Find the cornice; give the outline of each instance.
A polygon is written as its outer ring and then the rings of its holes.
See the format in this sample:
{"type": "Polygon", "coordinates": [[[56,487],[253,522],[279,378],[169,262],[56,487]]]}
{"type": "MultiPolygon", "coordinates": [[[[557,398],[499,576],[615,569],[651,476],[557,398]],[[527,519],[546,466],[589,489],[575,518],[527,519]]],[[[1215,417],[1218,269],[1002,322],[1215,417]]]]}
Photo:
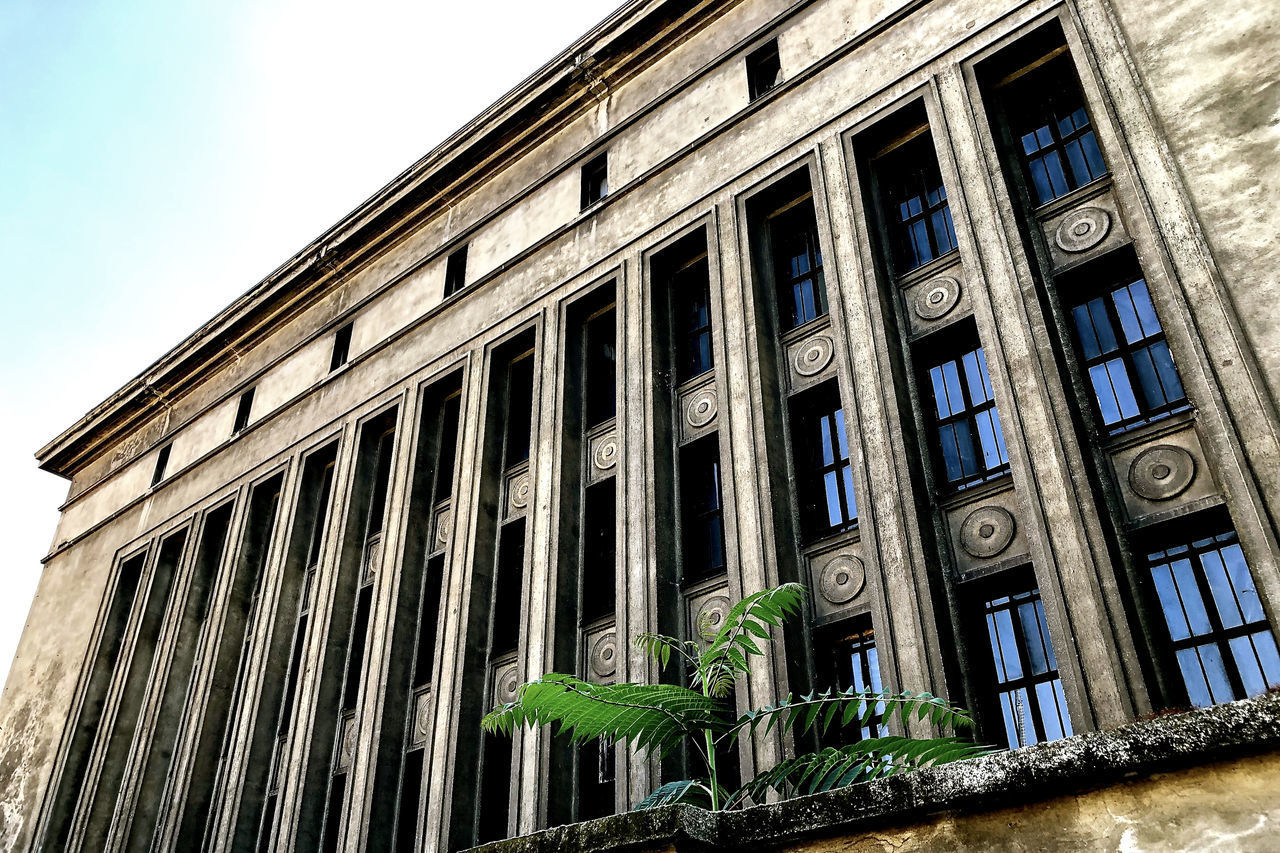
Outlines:
{"type": "Polygon", "coordinates": [[[631,0],[368,199],[179,344],[38,451],[36,457],[41,468],[68,478],[155,417],[162,409],[195,388],[201,381],[325,296],[345,278],[391,249],[416,229],[596,104],[602,84],[620,86],[725,12],[741,0],[631,0]]]}

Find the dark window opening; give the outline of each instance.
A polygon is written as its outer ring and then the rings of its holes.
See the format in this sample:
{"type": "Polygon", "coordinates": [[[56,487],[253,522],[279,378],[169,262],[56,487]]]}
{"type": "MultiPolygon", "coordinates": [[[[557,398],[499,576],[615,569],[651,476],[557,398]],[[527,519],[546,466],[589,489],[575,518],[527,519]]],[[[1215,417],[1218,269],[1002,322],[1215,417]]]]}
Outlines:
{"type": "Polygon", "coordinates": [[[854,483],[845,425],[844,412],[835,383],[825,383],[820,387],[796,396],[792,402],[792,440],[802,520],[808,539],[820,538],[849,529],[858,522],[854,483]]]}
{"type": "Polygon", "coordinates": [[[519,637],[525,549],[525,519],[518,519],[505,525],[501,531],[497,569],[494,580],[491,657],[497,656],[517,650],[519,637]]]}
{"type": "Polygon", "coordinates": [[[582,621],[586,622],[612,615],[616,608],[616,478],[609,479],[586,488],[584,495],[582,538],[583,563],[582,567],[581,610],[582,621]]]}
{"type": "Polygon", "coordinates": [[[923,374],[923,384],[930,390],[932,405],[926,413],[926,420],[932,421],[931,429],[940,472],[946,486],[952,489],[960,489],[1007,474],[1009,459],[995,402],[983,349],[969,335],[946,346],[929,348],[932,353],[941,348],[949,354],[935,355],[923,374]]]}
{"type": "Polygon", "coordinates": [[[1257,695],[1280,685],[1280,653],[1235,531],[1225,521],[1188,532],[1186,524],[1180,524],[1147,553],[1145,560],[1168,633],[1167,637],[1190,703],[1198,708],[1257,695]]]}
{"type": "Polygon", "coordinates": [[[387,502],[394,445],[394,430],[388,430],[379,437],[376,452],[375,470],[366,526],[366,539],[379,535],[382,531],[387,502]]]}
{"type": "Polygon", "coordinates": [[[582,167],[581,180],[581,209],[585,210],[609,194],[607,160],[607,152],[601,154],[589,161],[582,167]]]}
{"type": "Polygon", "coordinates": [[[714,366],[712,346],[710,289],[708,262],[705,254],[700,258],[676,271],[671,280],[674,338],[676,350],[677,381],[682,382],[710,371],[714,366]]]}
{"type": "Polygon", "coordinates": [[[354,323],[349,322],[335,331],[333,345],[330,366],[330,373],[348,363],[354,323]]]}
{"type": "Polygon", "coordinates": [[[782,74],[776,39],[747,55],[746,62],[749,96],[752,102],[782,82],[782,74]]]}
{"type": "Polygon", "coordinates": [[[615,814],[615,746],[601,739],[584,743],[578,747],[579,787],[577,820],[584,821],[615,814]]]}
{"type": "Polygon", "coordinates": [[[503,466],[506,470],[529,459],[532,424],[533,400],[533,353],[531,351],[512,359],[507,372],[507,412],[503,466]]]}
{"type": "MultiPolygon", "coordinates": [[[[994,60],[1006,73],[997,82],[1012,146],[1026,178],[1033,205],[1045,204],[1107,174],[1107,168],[1085,103],[1083,91],[1060,30],[1051,24],[1011,49],[1005,58],[994,60]]],[[[991,76],[1000,77],[999,70],[991,76]]]]}
{"type": "Polygon", "coordinates": [[[614,417],[616,413],[616,313],[612,308],[586,321],[585,330],[585,373],[584,418],[586,427],[591,428],[614,417]]]}
{"type": "Polygon", "coordinates": [[[983,613],[993,661],[996,690],[1007,743],[1010,748],[1017,748],[1073,735],[1055,655],[1038,589],[1026,581],[1014,584],[984,598],[983,613]]]}
{"type": "MultiPolygon", "coordinates": [[[[869,614],[862,614],[829,629],[820,654],[819,667],[825,671],[823,687],[871,693],[883,693],[875,634],[869,614]]],[[[876,712],[863,725],[854,720],[847,727],[830,729],[824,740],[832,745],[852,743],[857,740],[878,737],[887,733],[882,721],[884,710],[883,703],[877,703],[876,712]]]]}
{"type": "Polygon", "coordinates": [[[452,395],[445,400],[437,464],[435,468],[435,483],[433,491],[433,501],[440,502],[451,498],[456,463],[458,430],[460,416],[461,392],[452,395]]]}
{"type": "Polygon", "coordinates": [[[508,838],[508,818],[510,807],[510,787],[512,778],[513,749],[511,736],[500,734],[483,734],[479,799],[476,826],[476,843],[481,844],[508,838]]]}
{"type": "Polygon", "coordinates": [[[1068,298],[1076,348],[1093,392],[1095,411],[1108,433],[1117,434],[1190,407],[1144,278],[1130,270],[1101,288],[1093,287],[1081,295],[1075,295],[1076,285],[1058,286],[1059,293],[1068,298]]]}
{"type": "Polygon", "coordinates": [[[958,245],[946,190],[942,179],[931,133],[921,132],[876,160],[874,166],[884,200],[883,220],[889,231],[895,266],[900,275],[956,249],[958,245]]]}
{"type": "Polygon", "coordinates": [[[238,404],[233,429],[233,434],[237,434],[241,432],[248,426],[252,412],[252,407],[256,388],[251,388],[241,393],[238,404]]]}
{"type": "Polygon", "coordinates": [[[463,289],[466,285],[466,273],[468,250],[468,244],[464,244],[447,256],[446,265],[444,294],[446,298],[463,289]]]}
{"type": "Polygon", "coordinates": [[[779,314],[784,329],[790,329],[827,314],[828,308],[824,279],[823,261],[812,196],[811,195],[769,218],[769,230],[779,314]]]}
{"type": "Polygon", "coordinates": [[[397,814],[394,848],[395,853],[414,853],[417,849],[417,831],[419,816],[419,802],[422,788],[424,765],[424,750],[418,749],[410,752],[406,757],[402,784],[399,794],[399,806],[397,814]]]}
{"type": "Polygon", "coordinates": [[[151,485],[153,488],[157,485],[164,479],[172,448],[172,442],[161,447],[157,454],[151,485]]]}
{"type": "Polygon", "coordinates": [[[723,573],[725,566],[725,554],[719,448],[717,435],[710,435],[681,448],[679,464],[682,556],[682,575],[685,585],[723,573]]]}

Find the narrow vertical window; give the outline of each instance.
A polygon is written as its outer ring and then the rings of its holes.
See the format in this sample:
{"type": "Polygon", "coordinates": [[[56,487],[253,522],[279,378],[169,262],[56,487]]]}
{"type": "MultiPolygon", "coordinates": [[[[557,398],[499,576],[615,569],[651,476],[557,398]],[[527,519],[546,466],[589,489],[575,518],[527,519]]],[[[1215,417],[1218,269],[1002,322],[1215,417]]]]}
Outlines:
{"type": "Polygon", "coordinates": [[[777,40],[773,39],[747,56],[746,61],[749,95],[751,101],[755,100],[775,87],[782,82],[782,73],[779,58],[777,40]]]}
{"type": "Polygon", "coordinates": [[[718,439],[714,434],[686,446],[680,450],[680,486],[682,559],[683,579],[686,584],[710,577],[723,572],[725,565],[725,552],[723,528],[720,465],[718,439]]]}
{"type": "Polygon", "coordinates": [[[233,429],[233,434],[238,434],[244,430],[248,425],[252,414],[252,410],[255,392],[256,388],[251,388],[241,393],[238,403],[233,429]]]}
{"type": "Polygon", "coordinates": [[[1034,205],[1045,204],[1107,174],[1107,167],[1092,124],[1077,75],[1060,29],[1051,24],[1013,48],[1006,59],[998,60],[1006,74],[995,82],[1014,155],[1020,164],[1034,205]]]}
{"type": "Polygon", "coordinates": [[[1077,350],[1093,391],[1095,410],[1108,432],[1116,434],[1188,407],[1186,396],[1144,279],[1140,277],[1118,286],[1110,285],[1096,295],[1078,300],[1069,310],[1077,350]]]}
{"type": "Polygon", "coordinates": [[[616,313],[612,308],[588,320],[585,331],[585,376],[584,427],[592,428],[614,417],[616,413],[616,313]]]}
{"type": "MultiPolygon", "coordinates": [[[[826,660],[818,662],[827,666],[827,686],[842,690],[853,690],[866,693],[883,693],[875,634],[869,613],[842,622],[831,630],[830,638],[826,644],[826,660]]],[[[847,743],[855,740],[877,737],[887,733],[882,722],[883,704],[878,702],[876,713],[861,725],[851,724],[843,729],[832,730],[831,743],[847,743]]]]}
{"type": "Polygon", "coordinates": [[[510,468],[529,459],[532,424],[533,366],[533,355],[531,351],[513,359],[507,370],[507,389],[506,433],[503,460],[503,469],[510,468]]]}
{"type": "Polygon", "coordinates": [[[997,695],[1009,748],[1016,748],[1070,736],[1073,732],[1055,656],[1038,589],[1022,586],[1016,591],[987,598],[982,608],[993,660],[997,695]]]}
{"type": "Polygon", "coordinates": [[[786,329],[792,328],[826,314],[828,310],[819,238],[811,196],[770,219],[770,236],[773,253],[773,267],[777,288],[780,319],[786,329]]]}
{"type": "Polygon", "coordinates": [[[890,232],[890,240],[896,271],[900,275],[956,249],[957,242],[946,190],[942,178],[931,135],[925,130],[876,160],[875,166],[886,208],[882,213],[882,218],[890,232]]]}
{"type": "Polygon", "coordinates": [[[151,485],[153,487],[159,484],[165,477],[172,447],[172,441],[161,447],[157,454],[151,485]]]}
{"type": "Polygon", "coordinates": [[[464,244],[447,256],[444,293],[446,298],[463,289],[466,285],[468,244],[464,244]]]}
{"type": "Polygon", "coordinates": [[[679,270],[673,275],[671,284],[674,340],[676,351],[677,381],[683,382],[710,371],[714,366],[712,347],[710,291],[707,256],[703,256],[679,270]]]}
{"type": "Polygon", "coordinates": [[[337,370],[348,362],[354,322],[348,322],[339,328],[334,335],[330,366],[330,372],[337,370]]]}
{"type": "Polygon", "coordinates": [[[589,161],[582,167],[581,180],[581,209],[584,210],[604,198],[609,193],[607,159],[607,152],[601,154],[589,161]]]}
{"type": "Polygon", "coordinates": [[[1003,437],[999,414],[996,408],[983,349],[961,346],[959,355],[936,358],[925,371],[924,380],[933,400],[928,416],[933,422],[934,449],[938,456],[940,475],[947,487],[958,489],[1000,476],[1007,472],[1009,460],[1003,437]]]}
{"type": "Polygon", "coordinates": [[[1146,562],[1168,633],[1168,639],[1191,705],[1202,707],[1257,695],[1280,685],[1280,653],[1234,529],[1218,526],[1199,538],[1175,534],[1146,555],[1146,562]]]}
{"type": "Polygon", "coordinates": [[[802,521],[808,538],[816,539],[849,529],[858,521],[852,468],[850,462],[843,407],[833,382],[820,387],[809,391],[792,400],[792,443],[796,458],[796,469],[802,513],[802,521]]]}

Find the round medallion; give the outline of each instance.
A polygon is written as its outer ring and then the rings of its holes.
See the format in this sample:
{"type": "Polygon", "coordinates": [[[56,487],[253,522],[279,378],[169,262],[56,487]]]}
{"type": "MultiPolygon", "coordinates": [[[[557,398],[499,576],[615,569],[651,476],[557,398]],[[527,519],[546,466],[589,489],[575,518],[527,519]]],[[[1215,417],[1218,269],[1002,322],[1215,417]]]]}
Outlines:
{"type": "Polygon", "coordinates": [[[812,376],[818,374],[831,363],[834,352],[834,344],[831,338],[825,335],[816,335],[802,343],[793,353],[792,362],[795,371],[802,376],[812,376]]]}
{"type": "Polygon", "coordinates": [[[596,444],[592,453],[593,465],[600,470],[607,470],[612,468],[617,464],[618,450],[618,441],[616,432],[602,437],[596,444]]]}
{"type": "Polygon", "coordinates": [[[520,685],[516,664],[510,664],[500,670],[495,677],[495,702],[500,703],[510,703],[516,700],[520,685]]]}
{"type": "Polygon", "coordinates": [[[1128,476],[1129,485],[1138,496],[1153,501],[1162,501],[1172,499],[1186,490],[1195,478],[1196,468],[1194,457],[1186,450],[1177,446],[1164,444],[1149,448],[1138,455],[1130,465],[1128,476]]]}
{"type": "Polygon", "coordinates": [[[606,678],[612,676],[617,670],[617,660],[616,635],[613,631],[597,637],[590,651],[590,664],[592,672],[599,678],[606,678]]]}
{"type": "Polygon", "coordinates": [[[350,767],[356,754],[358,729],[355,724],[355,720],[351,719],[344,724],[347,727],[344,729],[340,754],[339,764],[343,767],[350,767]]]}
{"type": "Polygon", "coordinates": [[[820,572],[819,590],[824,599],[833,604],[844,604],[854,599],[863,589],[865,582],[865,567],[860,558],[852,555],[839,555],[827,562],[820,572]]]}
{"type": "Polygon", "coordinates": [[[690,426],[697,428],[707,425],[715,418],[718,408],[718,403],[714,387],[709,386],[696,392],[689,397],[685,407],[685,417],[690,426]]]}
{"type": "Polygon", "coordinates": [[[436,527],[436,539],[438,544],[445,544],[448,540],[449,525],[451,520],[451,510],[446,509],[439,512],[437,516],[436,527]]]}
{"type": "Polygon", "coordinates": [[[731,606],[727,596],[718,595],[706,599],[700,607],[696,621],[698,633],[703,639],[708,641],[716,635],[724,624],[725,619],[731,606]]]}
{"type": "Polygon", "coordinates": [[[970,555],[977,558],[988,558],[993,557],[1004,551],[1012,541],[1016,530],[1016,523],[1014,518],[1005,508],[997,506],[985,506],[975,510],[967,516],[961,526],[960,535],[960,546],[970,555]]]}
{"type": "Polygon", "coordinates": [[[925,320],[934,320],[945,316],[958,304],[961,293],[961,283],[951,276],[944,276],[929,281],[921,287],[914,300],[913,309],[917,316],[925,320]]]}
{"type": "Polygon", "coordinates": [[[530,477],[528,473],[523,473],[516,478],[512,483],[510,487],[510,502],[512,507],[519,509],[525,508],[528,504],[531,487],[530,477]]]}
{"type": "Polygon", "coordinates": [[[1054,235],[1054,241],[1061,250],[1070,253],[1079,253],[1092,248],[1102,242],[1109,232],[1111,224],[1111,213],[1101,208],[1089,206],[1075,210],[1066,215],[1060,223],[1054,235]]]}
{"type": "Polygon", "coordinates": [[[416,711],[414,719],[415,733],[415,741],[420,742],[425,739],[430,729],[430,714],[431,710],[430,693],[426,692],[418,696],[416,702],[416,711]]]}

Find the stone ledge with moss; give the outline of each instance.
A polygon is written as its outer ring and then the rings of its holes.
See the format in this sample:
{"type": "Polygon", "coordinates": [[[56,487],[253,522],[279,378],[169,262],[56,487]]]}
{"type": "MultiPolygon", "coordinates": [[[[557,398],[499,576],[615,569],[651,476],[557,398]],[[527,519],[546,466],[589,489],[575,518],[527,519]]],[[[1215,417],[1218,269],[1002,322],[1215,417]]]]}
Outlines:
{"type": "Polygon", "coordinates": [[[1198,850],[1269,851],[1280,849],[1280,693],[1223,705],[1139,721],[1111,731],[1088,733],[1046,744],[899,775],[835,791],[737,811],[711,813],[685,804],[563,826],[473,849],[490,853],[641,851],[811,851],[1087,850],[1164,851],[1198,850]]]}

